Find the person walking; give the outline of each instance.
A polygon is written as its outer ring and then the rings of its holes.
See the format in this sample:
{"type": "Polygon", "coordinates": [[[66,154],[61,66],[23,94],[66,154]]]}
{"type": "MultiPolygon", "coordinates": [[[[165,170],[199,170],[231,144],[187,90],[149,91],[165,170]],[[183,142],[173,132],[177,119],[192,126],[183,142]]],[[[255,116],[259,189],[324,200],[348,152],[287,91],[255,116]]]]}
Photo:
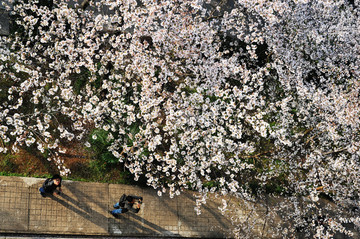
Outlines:
{"type": "Polygon", "coordinates": [[[109,212],[115,217],[118,216],[120,214],[125,213],[129,211],[136,213],[138,213],[141,207],[141,206],[143,199],[142,197],[130,195],[123,194],[120,198],[119,202],[118,202],[113,206],[115,209],[109,212]]]}
{"type": "Polygon", "coordinates": [[[60,195],[61,191],[62,191],[61,186],[62,178],[60,175],[56,174],[51,178],[46,179],[42,186],[42,187],[39,188],[39,191],[42,196],[42,197],[46,197],[46,195],[51,195],[49,194],[56,195],[60,195]]]}

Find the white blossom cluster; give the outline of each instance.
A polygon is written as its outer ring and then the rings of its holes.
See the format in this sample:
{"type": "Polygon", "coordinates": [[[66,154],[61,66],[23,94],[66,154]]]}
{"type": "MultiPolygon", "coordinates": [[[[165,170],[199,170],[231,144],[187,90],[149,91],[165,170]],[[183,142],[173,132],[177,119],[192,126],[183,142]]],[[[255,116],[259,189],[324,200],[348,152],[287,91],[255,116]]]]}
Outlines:
{"type": "MultiPolygon", "coordinates": [[[[346,211],[357,207],[356,213],[346,214],[351,222],[359,221],[360,158],[359,102],[359,1],[335,0],[284,0],[192,1],[85,0],[74,5],[65,0],[55,0],[45,6],[37,0],[24,1],[14,1],[12,8],[13,32],[7,37],[1,37],[0,74],[0,151],[6,153],[20,146],[35,146],[42,152],[49,151],[64,175],[69,173],[59,156],[61,142],[77,140],[88,146],[87,138],[91,129],[96,128],[108,132],[109,151],[126,165],[135,178],[145,177],[149,185],[159,190],[158,194],[169,193],[171,197],[180,194],[182,189],[194,189],[204,196],[198,200],[198,206],[205,202],[207,193],[232,194],[248,199],[254,181],[257,185],[257,193],[265,192],[268,185],[275,181],[282,187],[283,192],[308,197],[316,204],[321,193],[329,196],[346,211]]],[[[313,227],[312,235],[338,230],[339,226],[313,227]]]]}

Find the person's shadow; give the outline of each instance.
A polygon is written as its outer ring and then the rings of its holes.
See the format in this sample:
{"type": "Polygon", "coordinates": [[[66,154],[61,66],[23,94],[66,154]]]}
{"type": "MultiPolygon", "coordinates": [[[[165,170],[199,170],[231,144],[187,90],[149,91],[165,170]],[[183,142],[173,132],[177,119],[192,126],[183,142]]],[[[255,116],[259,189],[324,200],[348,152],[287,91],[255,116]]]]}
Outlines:
{"type": "Polygon", "coordinates": [[[117,230],[121,231],[125,234],[129,236],[142,236],[146,235],[147,237],[156,236],[156,237],[161,236],[165,236],[180,237],[179,233],[175,233],[165,229],[155,224],[148,221],[132,212],[126,212],[126,213],[115,215],[109,222],[109,228],[112,228],[108,231],[111,233],[117,230]]]}
{"type": "Polygon", "coordinates": [[[114,227],[116,231],[117,226],[127,234],[132,235],[161,235],[174,236],[178,237],[179,234],[174,233],[146,220],[139,216],[131,212],[126,213],[113,216],[110,213],[108,217],[94,210],[85,204],[80,202],[65,194],[62,193],[58,196],[49,195],[50,198],[63,206],[96,225],[106,230],[109,233],[113,235],[114,227]]]}
{"type": "MultiPolygon", "coordinates": [[[[169,236],[181,236],[178,234],[176,234],[161,227],[153,223],[148,221],[137,215],[133,213],[129,213],[129,217],[137,220],[138,221],[142,221],[140,222],[144,225],[140,225],[142,230],[144,231],[151,230],[148,228],[154,229],[151,231],[154,231],[158,233],[159,234],[169,236]],[[144,226],[146,225],[147,227],[144,226]]],[[[134,221],[133,219],[132,221],[134,221]]]]}
{"type": "Polygon", "coordinates": [[[67,195],[63,193],[62,192],[59,196],[54,196],[52,195],[48,196],[55,201],[62,205],[66,208],[69,209],[78,215],[79,215],[87,220],[88,220],[94,224],[99,226],[107,231],[107,223],[103,222],[107,222],[108,218],[102,214],[92,209],[88,206],[75,200],[67,195]]]}

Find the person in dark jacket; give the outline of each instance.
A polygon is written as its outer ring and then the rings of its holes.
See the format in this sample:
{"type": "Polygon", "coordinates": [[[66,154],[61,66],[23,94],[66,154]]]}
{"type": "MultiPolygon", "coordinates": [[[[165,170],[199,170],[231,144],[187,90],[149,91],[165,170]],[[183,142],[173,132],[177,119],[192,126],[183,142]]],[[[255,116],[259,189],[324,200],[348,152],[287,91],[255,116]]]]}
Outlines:
{"type": "Polygon", "coordinates": [[[118,214],[125,213],[129,211],[131,211],[135,213],[138,213],[140,209],[143,199],[142,197],[130,195],[123,194],[120,198],[119,202],[118,202],[113,206],[115,209],[109,212],[116,217],[118,214]]]}
{"type": "Polygon", "coordinates": [[[44,197],[46,197],[47,194],[60,195],[61,191],[61,185],[62,179],[60,175],[56,174],[51,178],[46,179],[41,188],[39,188],[40,194],[44,197]]]}

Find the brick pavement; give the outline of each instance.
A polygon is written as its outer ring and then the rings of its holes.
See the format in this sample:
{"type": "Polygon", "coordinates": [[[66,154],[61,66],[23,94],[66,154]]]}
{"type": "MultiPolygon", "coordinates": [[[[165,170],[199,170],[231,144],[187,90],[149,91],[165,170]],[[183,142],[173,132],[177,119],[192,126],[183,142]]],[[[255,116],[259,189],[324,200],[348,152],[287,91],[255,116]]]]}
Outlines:
{"type": "Polygon", "coordinates": [[[197,216],[194,210],[195,198],[191,192],[185,192],[179,196],[171,199],[166,195],[158,197],[155,190],[134,186],[114,184],[78,182],[64,180],[62,184],[63,192],[62,196],[54,196],[42,198],[37,189],[42,185],[44,179],[21,177],[10,177],[0,176],[0,233],[19,233],[42,234],[69,235],[119,236],[126,237],[132,236],[161,237],[193,237],[224,238],[232,223],[220,214],[217,208],[221,205],[216,201],[209,201],[202,209],[202,214],[197,216]],[[141,210],[136,214],[130,212],[123,214],[118,218],[114,218],[108,211],[113,209],[112,205],[117,202],[119,198],[123,193],[143,196],[143,202],[141,210]]]}

